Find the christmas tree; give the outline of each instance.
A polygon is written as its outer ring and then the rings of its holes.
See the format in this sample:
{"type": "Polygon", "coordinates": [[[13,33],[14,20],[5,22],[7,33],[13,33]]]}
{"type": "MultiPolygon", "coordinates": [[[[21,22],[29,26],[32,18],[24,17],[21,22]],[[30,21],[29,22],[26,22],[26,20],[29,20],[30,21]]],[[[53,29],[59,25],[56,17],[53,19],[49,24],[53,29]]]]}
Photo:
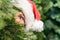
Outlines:
{"type": "Polygon", "coordinates": [[[34,0],[35,3],[36,3],[37,7],[41,13],[42,16],[42,19],[44,21],[44,27],[45,29],[44,29],[44,32],[43,32],[44,34],[43,37],[42,37],[42,34],[40,38],[38,38],[38,40],[42,40],[44,38],[44,40],[60,40],[60,0],[38,0],[38,1],[37,0],[34,0]],[[41,39],[42,38],[42,39],[41,39]]]}

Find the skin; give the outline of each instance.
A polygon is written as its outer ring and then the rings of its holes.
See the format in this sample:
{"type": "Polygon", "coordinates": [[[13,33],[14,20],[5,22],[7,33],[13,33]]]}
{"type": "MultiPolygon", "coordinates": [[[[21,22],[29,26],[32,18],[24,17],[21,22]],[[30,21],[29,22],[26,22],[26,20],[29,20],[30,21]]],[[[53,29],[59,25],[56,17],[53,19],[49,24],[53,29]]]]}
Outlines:
{"type": "Polygon", "coordinates": [[[24,16],[22,12],[17,12],[14,17],[16,22],[18,22],[20,24],[24,24],[24,16]]]}

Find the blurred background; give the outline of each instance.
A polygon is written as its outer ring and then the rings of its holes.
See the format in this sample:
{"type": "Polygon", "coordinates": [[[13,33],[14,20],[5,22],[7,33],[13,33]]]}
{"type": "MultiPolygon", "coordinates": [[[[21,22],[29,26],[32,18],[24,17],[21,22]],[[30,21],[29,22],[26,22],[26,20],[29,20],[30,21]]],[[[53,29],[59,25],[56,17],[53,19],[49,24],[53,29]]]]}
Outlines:
{"type": "MultiPolygon", "coordinates": [[[[60,40],[60,0],[34,0],[35,3],[36,3],[37,7],[39,10],[42,16],[42,19],[44,21],[44,31],[43,32],[44,35],[43,35],[45,39],[44,40],[60,40]]],[[[43,37],[41,37],[42,39],[38,39],[38,40],[43,40],[43,37]]],[[[41,36],[42,36],[42,35],[41,36]]]]}
{"type": "Polygon", "coordinates": [[[14,23],[14,20],[13,15],[19,10],[20,12],[20,10],[14,7],[12,7],[12,5],[10,3],[11,0],[0,0],[0,40],[60,40],[60,0],[33,0],[35,3],[38,9],[41,14],[42,20],[44,23],[44,31],[39,33],[40,32],[32,32],[32,31],[25,33],[23,30],[24,25],[19,25],[16,23],[14,23]]]}

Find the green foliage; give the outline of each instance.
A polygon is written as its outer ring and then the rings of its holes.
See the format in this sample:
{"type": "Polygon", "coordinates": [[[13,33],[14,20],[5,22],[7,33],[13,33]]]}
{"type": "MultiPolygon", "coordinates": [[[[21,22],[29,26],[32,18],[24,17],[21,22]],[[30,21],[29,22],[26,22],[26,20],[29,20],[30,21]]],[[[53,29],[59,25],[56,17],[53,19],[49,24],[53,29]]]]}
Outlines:
{"type": "Polygon", "coordinates": [[[11,6],[11,2],[10,1],[12,0],[0,0],[0,40],[36,40],[37,39],[36,35],[32,32],[24,32],[24,25],[19,24],[15,22],[14,16],[16,12],[20,11],[20,10],[16,8],[12,5],[11,6]]]}
{"type": "Polygon", "coordinates": [[[24,27],[24,25],[20,25],[16,23],[15,22],[14,17],[13,19],[14,14],[18,11],[21,11],[12,6],[10,1],[12,0],[0,0],[0,40],[60,40],[60,0],[34,0],[34,2],[35,2],[38,9],[41,14],[42,20],[44,23],[44,31],[40,33],[39,32],[35,32],[29,31],[31,32],[25,32],[23,31],[24,27]]]}
{"type": "MultiPolygon", "coordinates": [[[[42,38],[44,38],[44,40],[60,40],[60,0],[42,0],[36,1],[38,0],[34,0],[35,4],[36,2],[37,7],[39,10],[42,16],[42,20],[44,21],[44,29],[45,29],[43,33],[44,33],[45,37],[43,36],[42,38]],[[39,1],[41,2],[39,4],[39,1]]],[[[41,38],[38,39],[39,40],[41,38]]]]}

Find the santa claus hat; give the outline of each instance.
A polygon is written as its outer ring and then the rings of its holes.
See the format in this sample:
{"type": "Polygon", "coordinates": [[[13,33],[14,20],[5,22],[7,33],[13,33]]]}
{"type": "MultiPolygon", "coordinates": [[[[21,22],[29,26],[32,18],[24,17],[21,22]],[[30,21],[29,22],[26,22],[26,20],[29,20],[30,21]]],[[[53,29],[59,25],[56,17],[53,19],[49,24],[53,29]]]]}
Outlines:
{"type": "Polygon", "coordinates": [[[20,9],[21,8],[25,16],[25,23],[26,23],[25,31],[33,30],[32,31],[37,31],[37,32],[40,32],[43,31],[43,22],[41,21],[41,16],[38,10],[37,10],[36,5],[34,4],[34,2],[32,2],[31,0],[16,0],[16,2],[14,1],[13,4],[16,7],[20,9]],[[15,3],[14,2],[15,2],[15,3]],[[17,2],[17,3],[16,3],[17,2]]]}
{"type": "Polygon", "coordinates": [[[31,29],[35,31],[39,32],[43,31],[43,22],[41,20],[41,15],[36,7],[35,3],[31,0],[28,1],[32,4],[32,6],[34,15],[35,19],[35,20],[31,29]]]}

